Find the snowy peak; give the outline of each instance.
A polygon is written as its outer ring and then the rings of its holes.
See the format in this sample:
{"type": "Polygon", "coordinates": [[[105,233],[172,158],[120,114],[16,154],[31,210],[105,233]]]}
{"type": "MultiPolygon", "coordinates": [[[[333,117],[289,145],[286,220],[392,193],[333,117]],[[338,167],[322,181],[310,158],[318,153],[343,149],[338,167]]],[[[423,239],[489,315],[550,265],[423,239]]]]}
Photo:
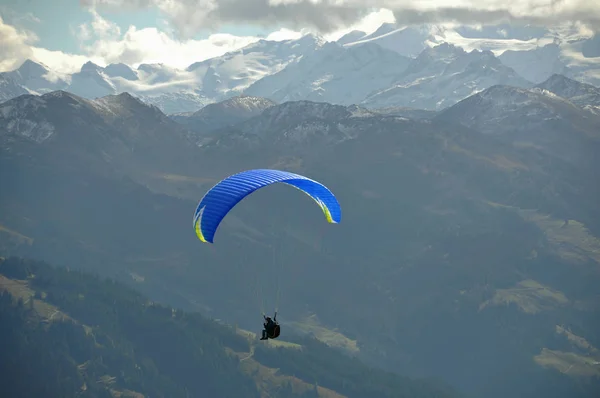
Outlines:
{"type": "Polygon", "coordinates": [[[323,46],[327,41],[322,35],[309,33],[296,40],[291,40],[291,42],[296,42],[298,45],[317,48],[323,46]]]}
{"type": "Polygon", "coordinates": [[[582,155],[591,144],[600,142],[600,117],[582,109],[567,100],[541,88],[526,89],[497,85],[489,88],[460,102],[437,115],[434,119],[437,122],[462,125],[484,134],[492,134],[511,145],[543,152],[567,162],[576,163],[581,162],[582,155]]]}
{"type": "Polygon", "coordinates": [[[90,61],[88,61],[82,65],[81,70],[80,68],[80,73],[88,73],[99,72],[103,70],[103,68],[96,64],[90,61]]]}
{"type": "Polygon", "coordinates": [[[22,79],[26,81],[32,79],[38,79],[46,75],[49,71],[47,67],[42,64],[33,61],[28,59],[15,71],[20,75],[22,79]]]}
{"type": "Polygon", "coordinates": [[[448,43],[442,43],[442,44],[429,48],[424,49],[417,57],[415,60],[416,63],[421,63],[433,61],[440,61],[447,64],[453,61],[458,58],[466,55],[467,53],[465,50],[452,44],[448,43]]]}
{"type": "Polygon", "coordinates": [[[523,129],[536,130],[532,125],[538,125],[544,123],[554,123],[558,120],[564,119],[573,121],[578,118],[586,117],[582,110],[563,98],[543,89],[527,89],[501,85],[495,85],[461,101],[440,113],[436,119],[457,121],[468,126],[478,128],[481,132],[518,131],[523,129]]]}
{"type": "Polygon", "coordinates": [[[150,105],[144,102],[128,93],[123,93],[116,95],[110,95],[95,99],[93,102],[97,110],[102,110],[105,115],[116,116],[133,116],[143,118],[147,121],[150,120],[166,120],[167,118],[156,106],[150,105]]]}
{"type": "Polygon", "coordinates": [[[250,117],[260,113],[269,107],[276,105],[275,102],[265,98],[246,95],[239,95],[241,96],[236,96],[218,103],[210,104],[193,114],[194,117],[202,117],[214,112],[219,109],[223,112],[236,113],[240,113],[246,116],[250,117]]]}
{"type": "Polygon", "coordinates": [[[361,40],[361,39],[365,38],[366,34],[365,32],[357,30],[350,31],[352,32],[347,33],[340,38],[336,41],[338,44],[343,45],[361,40]]]}
{"type": "Polygon", "coordinates": [[[562,75],[554,74],[552,76],[542,83],[535,86],[552,92],[571,101],[576,100],[578,104],[585,105],[591,105],[600,106],[600,89],[592,85],[579,82],[562,75]]]}
{"type": "Polygon", "coordinates": [[[364,131],[364,124],[360,122],[368,120],[375,114],[357,106],[344,106],[308,101],[290,101],[267,109],[259,115],[238,124],[229,129],[220,131],[206,146],[233,147],[242,147],[246,150],[260,148],[285,148],[286,152],[305,151],[308,146],[313,152],[324,148],[329,145],[356,138],[360,131],[364,131]]]}
{"type": "Polygon", "coordinates": [[[29,94],[28,90],[19,84],[9,75],[0,73],[0,103],[5,101],[25,94],[29,94]]]}
{"type": "Polygon", "coordinates": [[[353,41],[347,41],[343,44],[347,46],[352,46],[368,42],[372,42],[377,44],[384,48],[394,51],[404,56],[411,57],[415,57],[433,43],[438,43],[434,35],[439,33],[439,29],[430,25],[426,25],[406,27],[402,27],[392,23],[385,23],[374,32],[370,34],[353,41]]]}
{"type": "Polygon", "coordinates": [[[399,30],[399,27],[394,23],[383,23],[378,29],[364,38],[365,39],[371,39],[380,37],[387,34],[395,32],[399,30]]]}
{"type": "Polygon", "coordinates": [[[348,47],[344,47],[334,42],[330,42],[309,54],[305,54],[302,58],[276,73],[265,77],[255,83],[246,90],[246,94],[269,98],[279,103],[302,100],[333,103],[345,105],[358,104],[370,93],[374,90],[380,90],[388,86],[405,68],[410,60],[390,50],[384,49],[373,43],[369,43],[348,47]]]}
{"type": "MultiPolygon", "coordinates": [[[[547,90],[541,89],[529,89],[503,85],[495,85],[461,102],[475,102],[486,103],[490,105],[506,107],[507,106],[517,109],[527,105],[552,104],[556,106],[565,107],[576,109],[569,101],[547,90]]],[[[455,105],[457,107],[460,103],[455,105]]]]}
{"type": "Polygon", "coordinates": [[[443,44],[423,50],[419,56],[411,62],[404,72],[393,81],[393,85],[372,93],[362,102],[370,108],[378,108],[402,106],[430,110],[439,110],[447,107],[477,92],[498,84],[506,84],[518,87],[527,87],[532,85],[522,78],[510,68],[504,65],[489,51],[482,51],[474,50],[468,53],[461,48],[448,43],[443,44]]]}
{"type": "Polygon", "coordinates": [[[579,82],[562,75],[554,74],[548,79],[535,87],[546,90],[567,99],[571,102],[596,115],[600,115],[600,89],[592,85],[579,82]]]}
{"type": "Polygon", "coordinates": [[[92,99],[116,93],[117,89],[108,76],[104,72],[103,68],[88,60],[81,68],[80,72],[76,73],[71,76],[71,81],[68,87],[69,91],[79,96],[92,99]]]}
{"type": "Polygon", "coordinates": [[[416,73],[440,73],[445,66],[453,62],[467,54],[463,49],[448,43],[444,43],[434,47],[424,49],[415,59],[411,61],[406,70],[405,74],[416,73]]]}
{"type": "Polygon", "coordinates": [[[553,74],[568,74],[568,68],[561,59],[561,47],[556,43],[550,43],[543,46],[527,51],[518,51],[508,50],[499,56],[499,59],[506,65],[512,68],[523,77],[535,83],[539,83],[545,80],[553,74]]]}
{"type": "Polygon", "coordinates": [[[35,143],[42,143],[54,136],[58,126],[62,123],[73,121],[72,113],[84,106],[89,107],[89,102],[68,92],[62,91],[55,91],[41,96],[33,95],[23,95],[0,104],[0,130],[3,134],[1,138],[3,142],[10,142],[17,137],[35,143]]]}
{"type": "Polygon", "coordinates": [[[192,131],[205,134],[210,132],[227,126],[231,126],[249,119],[262,113],[265,110],[277,104],[269,99],[253,96],[241,95],[217,103],[209,104],[198,111],[191,114],[177,114],[169,116],[174,120],[186,126],[192,131]]]}
{"type": "Polygon", "coordinates": [[[127,80],[131,80],[134,81],[139,79],[135,71],[127,65],[120,63],[115,64],[110,64],[104,68],[104,71],[108,77],[119,77],[123,78],[127,80]]]}
{"type": "MultiPolygon", "coordinates": [[[[59,89],[64,89],[67,85],[67,77],[52,71],[44,65],[28,59],[17,69],[11,72],[7,72],[0,74],[10,77],[16,84],[20,85],[24,88],[33,93],[43,93],[53,91],[59,89]]],[[[3,93],[0,93],[0,97],[2,97],[3,93]]],[[[3,96],[7,97],[6,92],[3,96]]]]}
{"type": "Polygon", "coordinates": [[[348,107],[344,106],[321,102],[316,102],[303,100],[301,101],[292,101],[271,107],[263,112],[264,117],[275,122],[282,122],[288,120],[296,120],[299,118],[307,119],[311,118],[322,119],[337,119],[351,116],[352,114],[348,107]]]}
{"type": "Polygon", "coordinates": [[[3,142],[13,140],[18,137],[37,143],[43,143],[52,137],[63,145],[74,145],[86,150],[97,150],[96,145],[109,145],[118,141],[139,142],[160,137],[165,141],[171,135],[180,133],[180,128],[166,117],[158,108],[146,104],[127,93],[105,97],[94,100],[85,99],[66,91],[59,90],[39,96],[33,95],[26,95],[15,98],[0,105],[0,131],[5,133],[3,142]],[[127,135],[118,135],[106,136],[109,131],[127,131],[127,135]]]}

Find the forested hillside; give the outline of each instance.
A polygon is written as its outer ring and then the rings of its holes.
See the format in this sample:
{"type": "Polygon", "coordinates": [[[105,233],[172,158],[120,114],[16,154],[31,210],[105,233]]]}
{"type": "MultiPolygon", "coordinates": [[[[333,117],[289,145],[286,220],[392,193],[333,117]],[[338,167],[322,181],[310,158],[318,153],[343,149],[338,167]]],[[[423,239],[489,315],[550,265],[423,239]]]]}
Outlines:
{"type": "Polygon", "coordinates": [[[196,314],[153,303],[141,295],[115,281],[64,268],[55,268],[40,262],[13,257],[0,260],[0,382],[5,397],[164,397],[372,397],[451,398],[460,396],[447,388],[428,381],[415,381],[368,367],[312,339],[295,337],[295,342],[260,342],[251,333],[225,326],[196,314]]]}

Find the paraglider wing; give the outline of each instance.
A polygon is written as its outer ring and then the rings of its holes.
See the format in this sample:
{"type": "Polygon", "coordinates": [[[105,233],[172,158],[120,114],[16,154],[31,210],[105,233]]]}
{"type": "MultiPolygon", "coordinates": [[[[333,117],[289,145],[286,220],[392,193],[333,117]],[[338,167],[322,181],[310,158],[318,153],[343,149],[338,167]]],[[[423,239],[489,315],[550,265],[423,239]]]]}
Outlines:
{"type": "Polygon", "coordinates": [[[307,177],[285,171],[266,169],[254,169],[232,175],[219,182],[207,192],[198,205],[194,217],[194,228],[198,237],[202,242],[213,243],[214,235],[221,221],[232,208],[244,198],[253,192],[263,187],[277,183],[284,183],[300,190],[312,198],[321,208],[329,223],[339,223],[341,219],[341,209],[337,200],[331,191],[322,184],[307,177]]]}

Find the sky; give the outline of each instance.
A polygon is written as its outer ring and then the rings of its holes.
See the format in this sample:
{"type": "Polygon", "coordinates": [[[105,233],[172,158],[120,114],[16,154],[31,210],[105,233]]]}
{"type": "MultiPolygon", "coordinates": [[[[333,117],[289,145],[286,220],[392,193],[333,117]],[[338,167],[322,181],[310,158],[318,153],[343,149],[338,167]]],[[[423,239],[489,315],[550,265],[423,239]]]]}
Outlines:
{"type": "Polygon", "coordinates": [[[533,0],[509,2],[502,0],[210,0],[2,0],[0,4],[0,71],[13,70],[28,58],[46,65],[55,70],[71,73],[80,69],[82,64],[90,60],[102,66],[112,63],[122,62],[134,66],[143,63],[162,63],[179,68],[184,68],[193,63],[238,49],[260,39],[281,40],[297,38],[306,33],[319,33],[329,40],[335,40],[355,28],[370,33],[386,22],[396,22],[403,25],[427,23],[459,23],[464,24],[519,23],[552,24],[568,21],[578,21],[593,31],[600,31],[600,2],[591,0],[533,0]]]}

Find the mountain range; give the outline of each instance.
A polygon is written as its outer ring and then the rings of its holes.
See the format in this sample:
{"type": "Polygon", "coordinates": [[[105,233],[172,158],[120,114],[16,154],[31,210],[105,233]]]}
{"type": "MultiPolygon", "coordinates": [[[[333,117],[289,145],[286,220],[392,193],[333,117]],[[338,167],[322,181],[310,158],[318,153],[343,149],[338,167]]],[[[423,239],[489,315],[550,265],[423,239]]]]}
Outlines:
{"type": "MultiPolygon", "coordinates": [[[[511,72],[513,86],[495,84],[436,111],[417,110],[398,104],[382,108],[299,99],[282,103],[258,96],[236,95],[198,110],[169,115],[129,93],[87,99],[67,91],[20,95],[0,104],[0,255],[27,256],[116,278],[131,285],[152,299],[250,329],[260,328],[261,312],[278,307],[284,329],[312,336],[370,364],[404,375],[438,377],[471,397],[595,397],[600,388],[598,285],[600,281],[600,188],[597,183],[600,155],[599,88],[556,74],[534,86],[523,87],[521,78],[511,72]],[[191,230],[191,214],[201,196],[217,181],[236,171],[260,167],[278,168],[298,172],[324,182],[338,196],[345,216],[339,225],[327,225],[310,199],[279,185],[255,192],[234,208],[220,227],[214,245],[202,245],[191,230]]],[[[443,43],[406,62],[406,70],[430,70],[449,76],[496,61],[488,52],[468,53],[443,43]],[[410,69],[412,64],[423,65],[424,69],[410,69]]],[[[285,68],[301,68],[304,57],[268,77],[286,82],[285,68]]],[[[496,64],[490,77],[511,70],[496,64]]],[[[379,53],[384,51],[374,46],[349,46],[379,53]]]]}
{"type": "Polygon", "coordinates": [[[169,114],[175,113],[196,112],[205,105],[243,94],[267,98],[278,103],[293,100],[320,101],[343,105],[355,104],[371,108],[397,106],[437,110],[450,106],[470,95],[497,84],[504,84],[528,88],[547,80],[553,74],[561,74],[589,84],[600,85],[600,57],[592,51],[595,41],[573,29],[552,30],[532,27],[491,26],[476,30],[464,27],[451,29],[432,25],[404,27],[386,23],[370,34],[354,31],[331,43],[317,35],[309,34],[295,40],[276,41],[260,40],[236,51],[190,65],[182,71],[162,64],[142,64],[135,67],[123,64],[109,64],[105,68],[87,61],[76,74],[63,74],[28,59],[18,70],[0,73],[0,99],[6,100],[25,93],[40,94],[56,90],[64,90],[88,99],[127,92],[169,114]]]}

